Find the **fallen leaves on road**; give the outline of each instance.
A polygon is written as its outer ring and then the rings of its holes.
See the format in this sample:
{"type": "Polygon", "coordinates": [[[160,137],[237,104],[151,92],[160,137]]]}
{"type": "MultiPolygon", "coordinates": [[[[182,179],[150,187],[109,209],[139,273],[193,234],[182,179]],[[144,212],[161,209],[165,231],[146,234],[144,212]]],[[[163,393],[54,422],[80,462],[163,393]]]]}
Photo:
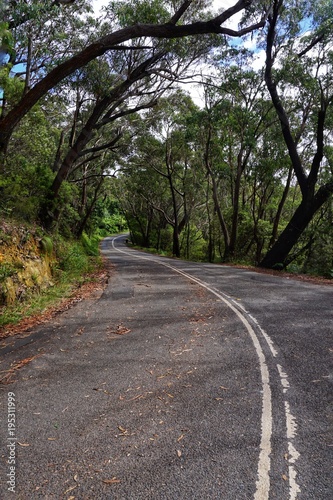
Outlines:
{"type": "MultiPolygon", "coordinates": [[[[72,491],[78,487],[78,485],[75,485],[67,489],[64,493],[65,494],[66,494],[72,491]]],[[[74,497],[69,497],[72,498],[76,498],[74,497]]]]}
{"type": "Polygon", "coordinates": [[[6,385],[15,382],[12,378],[15,372],[32,361],[34,359],[40,356],[40,354],[34,356],[26,358],[16,363],[12,363],[11,367],[3,372],[4,374],[0,379],[0,384],[6,385]]]}
{"type": "Polygon", "coordinates": [[[131,330],[127,328],[121,324],[115,328],[115,329],[111,327],[108,328],[107,333],[109,334],[124,335],[130,332],[131,330]]]}
{"type": "Polygon", "coordinates": [[[121,481],[115,477],[111,478],[113,479],[106,479],[102,480],[103,483],[111,485],[114,484],[120,483],[121,481]]]}

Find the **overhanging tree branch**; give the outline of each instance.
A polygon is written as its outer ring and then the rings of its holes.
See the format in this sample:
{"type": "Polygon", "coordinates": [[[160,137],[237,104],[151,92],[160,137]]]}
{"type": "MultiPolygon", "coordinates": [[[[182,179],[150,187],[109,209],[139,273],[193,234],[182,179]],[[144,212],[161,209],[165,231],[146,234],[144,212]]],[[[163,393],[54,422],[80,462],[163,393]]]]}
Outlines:
{"type": "Polygon", "coordinates": [[[160,39],[171,39],[194,35],[215,33],[237,37],[264,26],[266,19],[264,18],[258,23],[237,32],[220,26],[235,14],[251,4],[253,0],[239,0],[234,6],[228,9],[218,16],[208,21],[200,21],[183,25],[175,25],[192,2],[185,1],[169,22],[161,25],[139,24],[123,28],[101,38],[88,46],[79,53],[60,64],[34,86],[6,116],[0,120],[0,151],[5,151],[11,134],[18,123],[35,104],[51,89],[68,76],[94,59],[117,47],[128,40],[144,37],[150,37],[160,39]]]}
{"type": "Polygon", "coordinates": [[[112,149],[117,143],[121,138],[123,135],[122,131],[119,131],[119,133],[112,140],[107,143],[100,146],[95,147],[87,149],[84,150],[79,153],[79,156],[83,156],[87,154],[100,152],[106,149],[112,149]]]}
{"type": "Polygon", "coordinates": [[[111,122],[115,121],[120,118],[128,115],[133,114],[144,109],[148,109],[157,105],[157,100],[155,100],[149,103],[137,106],[134,108],[130,108],[122,111],[110,117],[103,117],[103,119],[98,122],[94,128],[98,130],[98,129],[111,122]]]}

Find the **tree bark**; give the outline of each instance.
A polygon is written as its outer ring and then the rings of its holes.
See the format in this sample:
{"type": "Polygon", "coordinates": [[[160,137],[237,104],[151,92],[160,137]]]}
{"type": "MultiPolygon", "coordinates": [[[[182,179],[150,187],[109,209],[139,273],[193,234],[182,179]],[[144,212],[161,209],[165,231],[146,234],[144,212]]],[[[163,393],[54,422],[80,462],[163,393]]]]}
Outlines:
{"type": "Polygon", "coordinates": [[[291,162],[301,190],[302,200],[288,224],[275,243],[260,263],[259,267],[272,268],[284,268],[289,264],[288,256],[304,231],[322,205],[328,200],[333,191],[333,178],[315,192],[320,167],[324,152],[324,129],[327,109],[329,100],[325,100],[323,92],[321,89],[321,105],[318,113],[316,135],[316,149],[309,174],[307,176],[297,149],[297,141],[293,137],[288,117],[278,93],[277,85],[272,76],[272,70],[274,61],[273,50],[276,34],[277,21],[283,4],[282,0],[275,0],[272,14],[269,18],[269,27],[267,35],[265,81],[278,117],[280,122],[281,129],[291,162]]]}
{"type": "Polygon", "coordinates": [[[230,244],[230,237],[228,229],[220,206],[218,194],[218,189],[215,177],[213,172],[211,166],[209,158],[209,154],[211,143],[211,127],[209,126],[208,132],[208,136],[206,142],[205,152],[204,159],[206,169],[208,174],[211,179],[212,183],[212,194],[214,205],[215,210],[217,214],[221,229],[223,234],[225,247],[223,260],[228,260],[229,256],[230,244]]]}
{"type": "Polygon", "coordinates": [[[317,212],[333,193],[333,180],[320,188],[314,197],[310,196],[303,199],[290,221],[275,243],[262,260],[259,265],[259,267],[270,268],[276,268],[281,269],[286,267],[290,261],[288,258],[289,254],[298,241],[300,237],[317,212]]]}
{"type": "Polygon", "coordinates": [[[85,215],[83,218],[77,231],[77,235],[78,237],[82,236],[82,234],[92,213],[96,203],[98,193],[103,183],[104,179],[102,176],[96,188],[94,194],[93,199],[87,210],[85,215]]]}
{"type": "Polygon", "coordinates": [[[278,207],[277,213],[276,213],[273,225],[272,233],[269,245],[271,248],[275,242],[276,242],[278,233],[278,229],[283,209],[284,206],[289,192],[292,175],[293,171],[292,167],[290,167],[286,184],[280,201],[278,207]]]}

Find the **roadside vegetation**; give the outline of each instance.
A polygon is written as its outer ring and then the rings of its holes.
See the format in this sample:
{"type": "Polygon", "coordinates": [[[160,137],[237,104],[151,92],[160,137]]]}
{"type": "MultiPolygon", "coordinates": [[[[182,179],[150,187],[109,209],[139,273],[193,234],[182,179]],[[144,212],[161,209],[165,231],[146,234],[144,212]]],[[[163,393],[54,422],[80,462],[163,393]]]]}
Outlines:
{"type": "MultiPolygon", "coordinates": [[[[2,247],[0,270],[0,290],[1,294],[0,313],[0,330],[7,325],[19,323],[24,317],[39,316],[47,311],[50,307],[55,308],[60,307],[63,302],[74,294],[85,284],[96,281],[103,267],[98,247],[98,239],[90,239],[85,235],[84,239],[80,241],[66,240],[59,236],[39,238],[40,243],[47,241],[48,247],[47,254],[41,243],[40,247],[41,251],[37,249],[33,238],[30,239],[30,244],[23,247],[24,251],[29,248],[29,255],[23,258],[16,241],[2,247]],[[29,266],[32,262],[34,266],[29,273],[29,266]],[[24,268],[24,276],[21,275],[24,268]]],[[[22,235],[22,230],[28,231],[26,226],[11,222],[6,224],[7,230],[11,228],[10,235],[16,234],[18,226],[22,235]]],[[[33,230],[29,229],[30,235],[33,230]]]]}
{"type": "MultiPolygon", "coordinates": [[[[235,1],[234,7],[215,13],[209,1],[107,1],[100,17],[95,16],[89,1],[60,2],[8,1],[1,7],[0,43],[0,216],[2,221],[39,228],[46,253],[49,241],[54,258],[49,286],[38,286],[38,277],[34,276],[36,296],[29,304],[67,293],[68,287],[98,265],[98,242],[103,236],[129,230],[133,244],[161,253],[187,259],[253,265],[271,269],[333,277],[333,135],[333,24],[330,2],[301,0],[235,1]],[[236,15],[239,23],[230,27],[236,15]]],[[[8,291],[18,270],[12,260],[0,260],[0,279],[3,322],[22,314],[29,295],[8,291]],[[8,294],[16,297],[19,309],[8,300],[8,294]]],[[[0,254],[4,253],[9,237],[5,232],[0,244],[0,254]]]]}
{"type": "MultiPolygon", "coordinates": [[[[107,278],[108,272],[105,267],[98,248],[102,237],[110,234],[103,224],[90,237],[84,232],[79,239],[65,237],[58,233],[45,233],[41,227],[29,225],[25,222],[11,219],[5,219],[0,228],[0,239],[1,243],[0,260],[0,338],[2,335],[4,327],[18,323],[23,319],[34,317],[38,323],[41,316],[50,314],[54,311],[61,310],[72,299],[88,294],[96,288],[102,287],[107,278]]],[[[119,232],[118,223],[120,219],[116,216],[116,223],[112,232],[119,232]]],[[[108,221],[109,225],[112,217],[108,221]]]]}

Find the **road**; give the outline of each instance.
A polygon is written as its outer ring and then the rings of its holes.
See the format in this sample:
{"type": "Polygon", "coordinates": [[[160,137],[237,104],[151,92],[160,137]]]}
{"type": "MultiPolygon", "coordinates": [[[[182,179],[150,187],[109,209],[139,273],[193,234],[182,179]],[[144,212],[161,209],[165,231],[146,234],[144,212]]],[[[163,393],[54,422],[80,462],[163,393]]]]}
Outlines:
{"type": "Polygon", "coordinates": [[[149,255],[126,247],[123,237],[103,240],[102,252],[116,267],[103,295],[81,302],[49,324],[33,330],[20,339],[2,344],[1,371],[29,359],[15,374],[17,380],[1,390],[2,447],[0,498],[13,498],[8,481],[12,480],[17,499],[191,499],[261,500],[272,499],[327,500],[333,498],[332,475],[333,425],[332,412],[332,358],[333,354],[332,315],[332,286],[313,284],[225,266],[188,262],[149,255]],[[10,429],[7,424],[8,400],[10,404],[10,429]]]}

